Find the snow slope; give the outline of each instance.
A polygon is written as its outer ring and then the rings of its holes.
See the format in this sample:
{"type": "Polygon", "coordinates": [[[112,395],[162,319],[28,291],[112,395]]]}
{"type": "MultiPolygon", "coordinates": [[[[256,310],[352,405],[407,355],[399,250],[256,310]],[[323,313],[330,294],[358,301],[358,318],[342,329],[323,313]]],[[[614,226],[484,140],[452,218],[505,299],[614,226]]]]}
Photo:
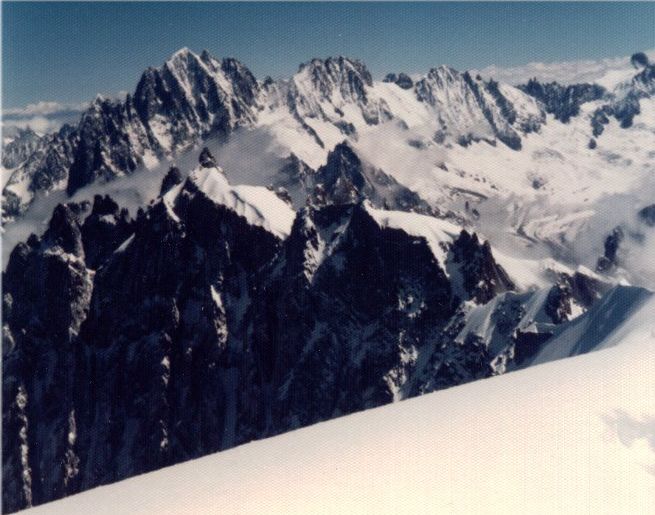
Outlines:
{"type": "MultiPolygon", "coordinates": [[[[295,216],[295,211],[272,191],[262,187],[241,185],[231,187],[221,168],[206,168],[200,167],[191,172],[189,180],[210,199],[218,204],[224,205],[246,219],[250,224],[260,226],[273,233],[280,238],[284,238],[289,235],[295,216]]],[[[167,196],[174,196],[182,186],[171,191],[167,196]]]]}
{"type": "Polygon", "coordinates": [[[652,513],[655,508],[655,325],[655,299],[649,301],[605,342],[619,344],[603,350],[472,383],[324,423],[90,491],[25,512],[34,514],[109,513],[462,513],[652,513]]]}

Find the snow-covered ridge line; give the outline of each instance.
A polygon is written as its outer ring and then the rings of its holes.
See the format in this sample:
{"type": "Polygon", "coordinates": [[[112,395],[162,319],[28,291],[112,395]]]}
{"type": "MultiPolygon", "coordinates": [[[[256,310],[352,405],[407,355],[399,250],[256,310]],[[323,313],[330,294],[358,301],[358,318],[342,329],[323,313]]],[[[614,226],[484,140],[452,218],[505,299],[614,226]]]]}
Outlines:
{"type": "Polygon", "coordinates": [[[381,227],[385,228],[400,229],[411,235],[423,237],[428,243],[435,257],[441,264],[445,263],[449,244],[457,238],[461,232],[462,228],[446,220],[439,219],[434,217],[415,213],[410,213],[399,211],[389,211],[376,209],[367,203],[365,209],[381,227]]]}
{"type": "Polygon", "coordinates": [[[56,185],[36,183],[34,176],[50,173],[43,158],[28,171],[14,172],[4,195],[12,194],[19,198],[5,209],[6,217],[21,214],[36,192],[50,192],[65,187],[69,194],[96,180],[107,180],[129,173],[142,166],[151,167],[157,159],[173,156],[208,137],[222,137],[240,127],[267,126],[271,118],[295,125],[295,129],[325,150],[332,148],[339,139],[393,119],[409,125],[421,110],[444,136],[467,142],[473,139],[499,139],[514,148],[520,148],[520,133],[532,131],[543,122],[543,115],[530,97],[509,86],[501,88],[443,67],[431,71],[415,85],[414,97],[404,104],[385,97],[379,83],[374,83],[364,63],[342,57],[310,60],[290,80],[277,83],[257,80],[244,65],[231,58],[219,60],[204,52],[199,55],[185,48],[177,52],[159,68],[148,68],[143,74],[134,92],[121,101],[97,97],[81,118],[75,132],[81,141],[62,164],[64,177],[56,185]],[[102,141],[101,159],[95,161],[92,154],[97,140],[102,141]],[[109,140],[121,142],[112,147],[109,140]]]}
{"type": "MultiPolygon", "coordinates": [[[[212,201],[225,206],[244,218],[250,223],[264,228],[282,239],[286,238],[290,233],[296,214],[292,207],[280,198],[272,191],[264,187],[241,185],[231,186],[221,169],[217,167],[197,167],[190,174],[187,180],[212,201]]],[[[184,194],[184,186],[171,192],[173,196],[184,194]]]]}

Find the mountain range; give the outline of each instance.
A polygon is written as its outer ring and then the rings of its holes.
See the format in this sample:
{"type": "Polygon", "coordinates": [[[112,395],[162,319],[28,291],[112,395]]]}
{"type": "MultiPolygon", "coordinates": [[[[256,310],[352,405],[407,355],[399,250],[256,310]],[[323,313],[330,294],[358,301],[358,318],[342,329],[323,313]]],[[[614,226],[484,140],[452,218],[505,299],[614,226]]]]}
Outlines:
{"type": "Polygon", "coordinates": [[[256,79],[242,63],[180,49],[161,68],[149,68],[125,100],[95,98],[77,124],[43,136],[25,129],[4,147],[3,167],[11,171],[3,192],[4,244],[8,247],[3,276],[3,505],[6,513],[324,420],[594,349],[651,297],[655,273],[648,260],[653,236],[653,142],[655,138],[655,66],[642,61],[614,86],[542,84],[534,79],[518,88],[441,66],[418,78],[398,72],[374,82],[364,63],[342,57],[310,60],[289,80],[256,79]]]}

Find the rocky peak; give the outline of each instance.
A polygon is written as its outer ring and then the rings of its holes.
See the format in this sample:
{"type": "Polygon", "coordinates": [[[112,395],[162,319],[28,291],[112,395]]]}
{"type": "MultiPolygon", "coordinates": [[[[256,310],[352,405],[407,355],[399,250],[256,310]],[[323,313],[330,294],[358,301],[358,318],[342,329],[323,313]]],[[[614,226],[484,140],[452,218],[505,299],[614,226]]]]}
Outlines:
{"type": "Polygon", "coordinates": [[[634,68],[639,70],[644,68],[649,65],[649,59],[647,55],[643,52],[637,52],[631,56],[631,63],[634,68]]]}
{"type": "Polygon", "coordinates": [[[162,182],[160,190],[160,196],[164,195],[174,187],[182,183],[183,179],[183,176],[180,170],[177,166],[171,166],[165,176],[162,182]]]}
{"type": "Polygon", "coordinates": [[[427,75],[415,83],[414,89],[417,99],[433,107],[437,114],[441,127],[438,139],[443,142],[447,137],[465,147],[473,141],[487,141],[493,143],[497,138],[513,150],[521,150],[521,138],[517,130],[526,133],[536,131],[546,118],[529,97],[510,87],[503,89],[494,81],[486,82],[479,76],[474,77],[468,72],[461,73],[446,66],[431,69],[427,75]]]}
{"type": "Polygon", "coordinates": [[[134,223],[126,209],[120,209],[117,203],[109,196],[95,195],[91,212],[85,219],[81,227],[82,239],[85,251],[85,261],[88,268],[95,270],[99,268],[109,259],[111,255],[134,231],[134,223]]]}
{"type": "Polygon", "coordinates": [[[53,213],[47,229],[41,238],[32,235],[27,242],[16,247],[10,257],[4,277],[4,290],[12,300],[12,311],[8,312],[16,324],[26,323],[28,312],[38,311],[42,313],[33,319],[33,331],[45,331],[39,338],[55,338],[54,334],[47,337],[48,323],[54,324],[56,335],[66,334],[66,341],[70,341],[71,335],[67,332],[69,328],[76,332],[81,322],[86,303],[90,296],[90,274],[84,263],[85,255],[81,227],[83,217],[89,206],[85,203],[58,204],[53,213]],[[52,298],[58,298],[61,302],[51,302],[52,298]]]}
{"type": "Polygon", "coordinates": [[[458,294],[463,295],[462,301],[470,299],[482,304],[487,302],[500,293],[515,289],[514,285],[504,269],[495,261],[488,241],[481,242],[476,233],[472,234],[463,229],[451,246],[448,260],[450,274],[458,282],[459,288],[458,294]]]}
{"type": "Polygon", "coordinates": [[[631,79],[616,86],[611,94],[607,94],[607,102],[596,109],[592,115],[591,124],[594,138],[600,136],[604,131],[604,126],[608,124],[611,118],[617,119],[621,128],[628,128],[632,126],[635,117],[641,113],[641,100],[650,97],[655,94],[655,64],[650,63],[637,53],[637,58],[632,61],[637,63],[638,72],[631,79]],[[644,64],[642,68],[639,63],[644,64]]]}
{"type": "Polygon", "coordinates": [[[368,86],[372,86],[372,76],[363,62],[342,56],[330,57],[325,59],[315,58],[299,66],[299,72],[308,71],[317,85],[328,82],[339,83],[344,82],[349,83],[354,79],[361,80],[362,83],[368,86]]]}
{"type": "MultiPolygon", "coordinates": [[[[362,162],[347,142],[340,143],[328,154],[327,163],[317,171],[317,176],[318,180],[324,187],[327,191],[334,191],[335,194],[342,193],[348,198],[348,203],[356,200],[358,193],[364,188],[364,178],[362,172],[362,162]]],[[[338,194],[334,201],[343,200],[347,198],[340,199],[338,194]]]]}
{"type": "Polygon", "coordinates": [[[85,267],[80,224],[82,216],[88,206],[80,204],[59,205],[55,208],[48,228],[42,238],[32,235],[26,244],[19,244],[11,254],[3,279],[3,400],[3,471],[3,510],[13,511],[73,493],[78,461],[74,446],[76,421],[72,406],[74,384],[79,376],[80,348],[76,345],[79,329],[87,314],[93,286],[93,274],[85,267]],[[11,479],[5,480],[4,476],[11,469],[18,473],[11,479]],[[40,441],[40,435],[47,435],[47,443],[40,441]]]}
{"type": "Polygon", "coordinates": [[[309,198],[313,204],[319,206],[327,204],[352,204],[367,199],[374,207],[393,210],[411,211],[427,214],[436,214],[437,210],[433,208],[416,193],[403,186],[383,171],[363,162],[352,147],[345,141],[336,146],[328,155],[326,164],[318,169],[310,178],[309,198]]]}
{"type": "Polygon", "coordinates": [[[61,249],[62,252],[76,256],[84,256],[81,232],[80,227],[80,217],[83,207],[79,204],[58,204],[54,210],[48,228],[43,236],[43,241],[49,246],[61,249]]]}
{"type": "Polygon", "coordinates": [[[414,84],[412,78],[402,72],[398,74],[392,73],[387,74],[383,80],[383,82],[394,83],[403,89],[411,89],[414,84]]]}
{"type": "Polygon", "coordinates": [[[18,129],[16,134],[10,142],[3,146],[2,151],[2,165],[6,168],[14,168],[20,165],[24,162],[40,147],[42,138],[35,133],[29,126],[24,129],[18,129]]]}
{"type": "Polygon", "coordinates": [[[255,77],[248,68],[239,61],[234,58],[227,58],[221,60],[221,70],[230,81],[234,91],[238,98],[242,99],[247,105],[253,106],[259,90],[259,84],[255,77]]]}
{"type": "Polygon", "coordinates": [[[28,147],[13,147],[11,143],[4,148],[5,156],[11,156],[10,160],[16,162],[20,161],[3,190],[3,219],[7,221],[14,217],[19,216],[24,211],[36,192],[46,192],[56,188],[63,189],[66,185],[69,170],[74,158],[74,151],[79,142],[78,131],[69,125],[63,125],[59,131],[40,137],[32,151],[22,156],[22,149],[27,151],[28,147]]]}
{"type": "Polygon", "coordinates": [[[341,57],[331,57],[326,59],[313,59],[309,62],[300,65],[298,73],[294,76],[293,81],[298,89],[302,90],[305,95],[310,94],[309,87],[317,92],[321,99],[330,100],[336,92],[345,100],[358,103],[368,103],[366,88],[372,86],[372,77],[365,65],[359,61],[341,57]]]}
{"type": "Polygon", "coordinates": [[[199,156],[199,163],[201,167],[206,168],[215,168],[218,166],[216,161],[213,155],[207,147],[203,147],[203,148],[199,156]]]}
{"type": "Polygon", "coordinates": [[[439,84],[443,84],[452,83],[457,81],[461,79],[462,75],[459,71],[453,68],[446,65],[442,65],[430,69],[427,75],[427,78],[439,84]]]}
{"type": "Polygon", "coordinates": [[[382,227],[361,204],[303,208],[298,214],[291,233],[274,263],[253,310],[256,317],[254,341],[256,354],[261,356],[262,376],[276,393],[271,413],[275,426],[289,428],[351,412],[363,406],[370,407],[392,401],[405,385],[412,360],[401,363],[400,355],[408,354],[419,339],[437,330],[453,310],[451,291],[447,278],[434,257],[427,242],[401,230],[382,227]],[[338,385],[346,375],[360,393],[348,392],[339,393],[338,385]]]}
{"type": "Polygon", "coordinates": [[[77,130],[79,139],[73,151],[73,160],[68,173],[67,192],[71,195],[80,188],[96,180],[105,181],[111,180],[117,176],[133,172],[142,162],[142,155],[144,151],[143,142],[136,138],[130,136],[131,115],[126,105],[118,101],[98,97],[83,115],[77,130]]]}

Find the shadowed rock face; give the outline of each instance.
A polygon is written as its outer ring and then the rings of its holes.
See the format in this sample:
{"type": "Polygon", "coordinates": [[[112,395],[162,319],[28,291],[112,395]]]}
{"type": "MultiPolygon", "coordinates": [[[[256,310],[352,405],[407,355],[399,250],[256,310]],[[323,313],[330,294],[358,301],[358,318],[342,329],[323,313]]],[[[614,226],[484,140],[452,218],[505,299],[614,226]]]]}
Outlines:
{"type": "MultiPolygon", "coordinates": [[[[451,282],[424,239],[397,229],[381,228],[357,197],[299,211],[289,237],[284,241],[210,197],[188,178],[174,198],[161,197],[133,220],[109,197],[96,196],[93,203],[58,205],[45,235],[16,246],[4,275],[3,446],[5,453],[3,468],[5,510],[11,511],[259,438],[408,396],[417,349],[430,344],[457,310],[451,282]]],[[[452,357],[458,371],[423,386],[423,390],[451,385],[485,375],[482,348],[477,359],[452,357]]],[[[324,173],[336,181],[346,176],[354,177],[353,184],[365,189],[367,179],[356,156],[343,148],[324,173]]],[[[490,273],[476,260],[474,283],[482,284],[490,273]]],[[[200,160],[215,162],[206,152],[200,160]]]]}
{"type": "Polygon", "coordinates": [[[71,491],[69,483],[76,467],[77,459],[68,436],[74,423],[75,385],[79,355],[77,333],[87,312],[92,290],[92,274],[85,266],[80,220],[81,205],[60,206],[55,209],[48,229],[41,239],[31,236],[27,243],[21,243],[13,251],[3,278],[3,510],[12,511],[63,496],[71,491]]]}
{"type": "Polygon", "coordinates": [[[403,89],[411,89],[413,86],[413,82],[411,78],[406,74],[402,72],[398,74],[393,73],[387,74],[384,79],[384,82],[394,83],[403,89]]]}
{"type": "Polygon", "coordinates": [[[366,198],[373,206],[385,209],[408,211],[412,211],[425,214],[435,214],[436,210],[432,208],[416,193],[398,183],[394,178],[362,161],[348,143],[344,142],[337,145],[328,155],[327,163],[315,172],[305,175],[301,180],[311,203],[317,206],[329,204],[340,205],[358,203],[366,198]]]}
{"type": "Polygon", "coordinates": [[[96,194],[91,212],[82,225],[81,230],[83,244],[85,251],[85,263],[88,268],[96,270],[107,261],[116,248],[132,234],[134,229],[134,222],[130,218],[126,209],[120,209],[117,203],[107,195],[101,196],[96,194]]]}
{"type": "Polygon", "coordinates": [[[612,231],[606,238],[604,244],[604,255],[597,261],[597,270],[601,272],[609,271],[617,265],[617,255],[620,245],[624,238],[624,233],[621,227],[615,227],[612,231]]]}
{"type": "Polygon", "coordinates": [[[256,353],[260,356],[261,376],[275,393],[272,404],[260,418],[273,421],[272,431],[277,432],[389,402],[405,382],[410,365],[402,363],[402,356],[435,332],[454,311],[451,288],[448,279],[424,240],[393,229],[382,229],[361,205],[341,205],[301,211],[281,252],[271,267],[272,273],[265,283],[261,296],[253,307],[256,353]]]}
{"type": "Polygon", "coordinates": [[[464,230],[452,246],[449,262],[452,268],[454,275],[460,278],[465,298],[460,300],[472,299],[480,303],[486,303],[498,294],[516,288],[503,268],[495,262],[488,241],[481,243],[475,233],[471,234],[464,230]]]}
{"type": "Polygon", "coordinates": [[[639,210],[638,215],[639,219],[649,226],[655,226],[655,203],[645,207],[639,210]]]}
{"type": "Polygon", "coordinates": [[[174,187],[182,183],[183,181],[183,177],[180,169],[175,166],[172,166],[167,173],[164,178],[160,190],[160,196],[164,195],[174,187]]]}

